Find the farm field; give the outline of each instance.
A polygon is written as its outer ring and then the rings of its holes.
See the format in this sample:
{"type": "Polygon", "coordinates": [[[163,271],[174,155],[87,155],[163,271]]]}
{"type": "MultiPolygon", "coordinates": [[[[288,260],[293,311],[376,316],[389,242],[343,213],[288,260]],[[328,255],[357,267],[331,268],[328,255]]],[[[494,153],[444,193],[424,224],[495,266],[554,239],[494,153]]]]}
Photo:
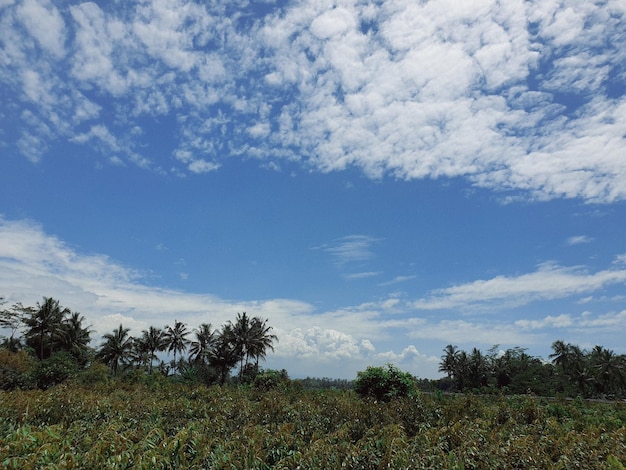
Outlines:
{"type": "Polygon", "coordinates": [[[44,391],[38,390],[0,392],[0,467],[15,469],[99,468],[118,469],[297,469],[327,469],[336,468],[369,469],[391,468],[400,469],[574,469],[621,469],[626,462],[626,403],[594,403],[581,400],[547,400],[532,395],[514,396],[451,396],[423,394],[386,403],[363,399],[353,392],[332,390],[318,391],[305,390],[293,382],[276,389],[264,391],[253,388],[191,385],[162,381],[135,383],[114,380],[96,385],[67,382],[44,391]]]}

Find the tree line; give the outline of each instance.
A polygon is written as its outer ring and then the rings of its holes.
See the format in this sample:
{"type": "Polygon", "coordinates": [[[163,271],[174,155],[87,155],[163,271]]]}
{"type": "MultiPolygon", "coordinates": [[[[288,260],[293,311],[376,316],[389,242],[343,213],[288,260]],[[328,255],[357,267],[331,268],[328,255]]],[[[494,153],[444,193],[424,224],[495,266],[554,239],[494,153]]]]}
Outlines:
{"type": "Polygon", "coordinates": [[[460,392],[498,390],[513,394],[530,392],[543,396],[579,396],[587,398],[626,398],[626,355],[620,355],[599,345],[588,351],[576,345],[557,340],[552,345],[553,353],[549,355],[550,361],[528,355],[525,348],[515,347],[502,352],[497,344],[485,353],[474,347],[469,353],[449,344],[444,349],[438,371],[448,374],[446,378],[438,381],[437,386],[443,389],[460,392]]]}
{"type": "MultiPolygon", "coordinates": [[[[103,343],[97,348],[90,347],[92,331],[81,314],[61,306],[59,300],[45,296],[35,307],[26,307],[19,303],[0,309],[0,327],[10,331],[10,336],[2,338],[0,345],[0,388],[25,388],[29,386],[48,387],[91,365],[101,363],[108,367],[113,376],[129,371],[142,371],[151,376],[155,374],[192,378],[207,384],[216,383],[223,384],[230,380],[233,369],[238,368],[237,380],[241,382],[252,381],[260,372],[260,363],[278,340],[267,320],[260,317],[250,317],[246,312],[238,313],[234,322],[229,321],[216,330],[210,323],[204,323],[192,330],[183,322],[177,320],[163,328],[151,326],[136,337],[130,335],[130,330],[122,325],[103,336],[103,343]]],[[[7,303],[0,297],[0,308],[7,303]]]]}

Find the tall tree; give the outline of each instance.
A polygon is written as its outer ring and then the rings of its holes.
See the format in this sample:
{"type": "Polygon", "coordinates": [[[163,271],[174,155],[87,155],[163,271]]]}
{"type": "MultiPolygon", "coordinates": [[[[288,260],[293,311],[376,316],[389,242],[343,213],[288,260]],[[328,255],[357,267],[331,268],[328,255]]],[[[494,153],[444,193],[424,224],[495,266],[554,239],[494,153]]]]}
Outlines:
{"type": "Polygon", "coordinates": [[[232,331],[234,338],[234,345],[240,357],[240,367],[239,376],[242,377],[244,370],[249,362],[250,352],[253,342],[253,333],[250,320],[246,312],[241,313],[237,313],[237,317],[235,322],[232,326],[232,331]]]}
{"type": "Polygon", "coordinates": [[[204,323],[194,330],[195,336],[195,340],[191,341],[189,351],[189,361],[197,363],[206,363],[210,352],[214,345],[216,340],[216,335],[212,328],[211,324],[204,323]]]}
{"type": "Polygon", "coordinates": [[[438,371],[443,372],[447,374],[449,378],[453,378],[457,365],[459,351],[457,347],[449,344],[444,348],[444,355],[441,356],[441,360],[438,371]]]}
{"type": "Polygon", "coordinates": [[[268,350],[274,351],[273,343],[278,340],[277,336],[271,333],[272,327],[267,325],[268,319],[264,320],[259,317],[254,317],[251,322],[251,340],[248,351],[249,356],[255,359],[255,371],[258,371],[258,364],[260,359],[265,359],[268,350]]]}
{"type": "Polygon", "coordinates": [[[187,349],[189,342],[190,341],[186,338],[189,332],[185,323],[175,320],[174,326],[165,326],[165,335],[168,353],[173,351],[174,357],[174,364],[176,364],[177,353],[184,353],[187,349]]]}
{"type": "Polygon", "coordinates": [[[232,325],[230,322],[223,326],[215,341],[214,345],[209,354],[209,363],[214,369],[218,371],[220,384],[222,385],[225,383],[229,373],[236,365],[241,358],[241,354],[236,342],[236,337],[233,331],[232,325]]]}
{"type": "Polygon", "coordinates": [[[119,328],[110,333],[103,335],[104,342],[96,356],[112,369],[113,375],[117,375],[118,370],[120,365],[128,361],[131,355],[133,346],[133,338],[129,336],[129,328],[124,328],[121,323],[119,328]]]}
{"type": "Polygon", "coordinates": [[[89,327],[82,327],[85,320],[84,316],[77,312],[71,312],[62,322],[61,328],[56,343],[60,349],[64,350],[70,353],[78,365],[85,366],[88,360],[90,337],[91,332],[89,327]]]}
{"type": "Polygon", "coordinates": [[[623,362],[621,358],[612,351],[597,345],[591,352],[591,363],[596,376],[599,392],[604,395],[611,395],[617,393],[623,387],[625,380],[623,362]]]}
{"type": "Polygon", "coordinates": [[[68,308],[63,308],[59,305],[59,301],[52,298],[43,297],[43,303],[38,303],[36,308],[30,312],[30,314],[24,317],[24,323],[28,329],[26,332],[26,342],[36,350],[38,355],[39,359],[44,359],[52,354],[55,342],[58,340],[62,329],[62,324],[65,316],[71,313],[68,308]]]}
{"type": "Polygon", "coordinates": [[[153,360],[157,358],[156,353],[159,352],[164,351],[168,345],[168,341],[163,330],[152,326],[147,330],[142,331],[142,335],[140,341],[148,354],[149,374],[153,374],[153,360]]]}

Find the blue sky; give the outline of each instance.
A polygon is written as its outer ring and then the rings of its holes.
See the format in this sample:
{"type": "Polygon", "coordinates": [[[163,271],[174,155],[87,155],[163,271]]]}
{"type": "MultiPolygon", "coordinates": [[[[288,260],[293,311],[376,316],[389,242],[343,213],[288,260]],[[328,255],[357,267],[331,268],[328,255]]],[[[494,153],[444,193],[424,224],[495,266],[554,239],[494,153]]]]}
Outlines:
{"type": "Polygon", "coordinates": [[[81,3],[0,0],[0,297],[33,305],[47,295],[85,316],[98,337],[122,323],[134,332],[182,319],[192,328],[206,321],[218,326],[242,311],[268,318],[280,340],[265,366],[287,369],[292,376],[354,377],[363,367],[391,362],[421,377],[435,377],[442,350],[449,342],[463,349],[518,346],[547,359],[557,338],[589,348],[599,344],[625,354],[626,308],[626,61],[625,6],[620,1],[433,1],[197,2],[175,0],[81,3]]]}

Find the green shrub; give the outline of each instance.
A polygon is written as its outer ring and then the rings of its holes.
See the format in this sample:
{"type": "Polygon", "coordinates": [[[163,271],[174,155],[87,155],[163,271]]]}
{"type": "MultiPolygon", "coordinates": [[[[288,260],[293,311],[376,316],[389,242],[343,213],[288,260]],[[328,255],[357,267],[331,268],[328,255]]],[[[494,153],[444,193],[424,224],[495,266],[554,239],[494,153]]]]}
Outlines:
{"type": "Polygon", "coordinates": [[[284,369],[282,371],[274,370],[270,369],[262,372],[255,377],[254,382],[254,387],[258,390],[264,391],[268,391],[279,387],[287,384],[289,380],[287,373],[284,369]]]}
{"type": "Polygon", "coordinates": [[[37,363],[32,372],[32,379],[40,389],[45,390],[54,385],[61,383],[74,375],[78,371],[78,367],[71,355],[66,352],[61,352],[55,354],[48,358],[37,363]]]}
{"type": "Polygon", "coordinates": [[[362,397],[385,401],[390,401],[396,398],[406,397],[417,393],[416,379],[410,373],[401,371],[390,363],[385,367],[369,367],[364,371],[358,372],[354,387],[356,392],[362,397]]]}
{"type": "Polygon", "coordinates": [[[22,389],[31,388],[32,384],[30,376],[32,370],[34,366],[34,359],[23,350],[13,352],[8,349],[0,349],[0,389],[5,390],[22,389]]]}

